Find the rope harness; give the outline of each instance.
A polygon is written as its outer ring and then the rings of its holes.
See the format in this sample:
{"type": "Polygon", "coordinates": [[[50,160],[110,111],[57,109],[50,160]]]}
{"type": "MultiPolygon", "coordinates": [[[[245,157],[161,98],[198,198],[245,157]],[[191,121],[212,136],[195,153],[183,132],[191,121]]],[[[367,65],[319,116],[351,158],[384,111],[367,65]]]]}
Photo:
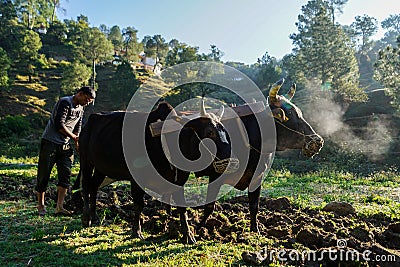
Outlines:
{"type": "MultiPolygon", "coordinates": [[[[311,144],[317,144],[319,140],[319,136],[316,134],[311,134],[307,135],[301,132],[295,130],[285,125],[278,120],[276,118],[275,121],[276,122],[288,130],[300,135],[304,137],[309,137],[310,139],[307,143],[307,140],[304,147],[305,150],[311,150],[311,144]]],[[[312,152],[317,152],[319,151],[314,151],[314,149],[312,149],[312,152]]]]}
{"type": "Polygon", "coordinates": [[[203,146],[211,156],[218,160],[216,162],[214,159],[213,164],[214,170],[218,173],[222,174],[223,173],[228,174],[236,172],[239,167],[239,159],[235,158],[229,158],[221,160],[216,154],[212,153],[206,145],[201,142],[203,140],[198,136],[197,132],[192,129],[194,131],[195,135],[203,146]]]}
{"type": "MultiPolygon", "coordinates": [[[[310,134],[308,135],[293,129],[285,125],[277,119],[274,119],[275,121],[286,129],[304,137],[309,137],[310,139],[309,141],[305,143],[304,149],[308,150],[311,148],[311,144],[317,144],[319,140],[319,136],[316,134],[310,134]]],[[[246,143],[246,147],[247,147],[255,151],[261,155],[266,155],[271,153],[269,152],[264,153],[255,147],[250,144],[247,140],[243,127],[242,122],[241,124],[240,118],[236,118],[237,124],[239,128],[239,130],[245,143],[246,143]]]]}

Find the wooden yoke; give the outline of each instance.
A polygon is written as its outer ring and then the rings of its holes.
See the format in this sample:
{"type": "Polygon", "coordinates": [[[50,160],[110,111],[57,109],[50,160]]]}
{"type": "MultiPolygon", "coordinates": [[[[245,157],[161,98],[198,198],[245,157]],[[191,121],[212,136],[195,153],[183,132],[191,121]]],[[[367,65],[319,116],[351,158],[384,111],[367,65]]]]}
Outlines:
{"type": "MultiPolygon", "coordinates": [[[[199,113],[188,116],[179,116],[169,119],[165,121],[160,121],[152,123],[149,125],[151,133],[153,137],[160,136],[161,132],[166,133],[170,133],[178,130],[183,127],[185,123],[192,119],[200,117],[200,113],[199,113]]],[[[252,103],[227,109],[225,111],[221,121],[232,119],[239,117],[242,117],[262,112],[266,110],[266,108],[263,102],[256,102],[252,103]]],[[[207,112],[216,114],[219,110],[211,110],[207,112]]]]}

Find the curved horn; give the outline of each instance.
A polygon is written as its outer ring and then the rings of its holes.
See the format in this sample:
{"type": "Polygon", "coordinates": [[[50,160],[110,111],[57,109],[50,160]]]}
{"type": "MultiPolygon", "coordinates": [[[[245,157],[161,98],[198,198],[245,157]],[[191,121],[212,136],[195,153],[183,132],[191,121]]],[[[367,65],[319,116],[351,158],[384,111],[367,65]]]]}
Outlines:
{"type": "Polygon", "coordinates": [[[296,91],[296,85],[297,84],[293,83],[291,88],[287,94],[289,100],[291,100],[293,97],[296,91]]]}
{"type": "Polygon", "coordinates": [[[222,104],[219,110],[216,114],[217,117],[219,121],[221,120],[224,113],[224,107],[222,104]]]}
{"type": "Polygon", "coordinates": [[[200,114],[201,117],[206,117],[207,115],[207,114],[204,103],[204,99],[202,97],[201,101],[200,114]]]}
{"type": "Polygon", "coordinates": [[[282,79],[275,83],[271,86],[269,94],[270,100],[270,101],[275,102],[277,101],[277,97],[276,97],[279,90],[284,82],[284,78],[282,78],[282,79]]]}
{"type": "Polygon", "coordinates": [[[173,117],[177,117],[178,116],[176,111],[174,110],[176,109],[172,109],[170,113],[170,116],[173,117]]]}

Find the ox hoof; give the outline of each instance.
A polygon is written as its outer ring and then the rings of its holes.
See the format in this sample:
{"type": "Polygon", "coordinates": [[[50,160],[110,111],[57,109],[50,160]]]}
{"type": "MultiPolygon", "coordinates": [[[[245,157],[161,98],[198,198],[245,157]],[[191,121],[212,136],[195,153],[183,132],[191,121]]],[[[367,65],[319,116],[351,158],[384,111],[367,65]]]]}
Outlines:
{"type": "Polygon", "coordinates": [[[191,245],[196,243],[197,242],[195,238],[191,235],[189,235],[183,238],[183,242],[184,244],[188,244],[191,245]]]}
{"type": "Polygon", "coordinates": [[[83,227],[90,227],[91,225],[91,221],[87,218],[82,218],[81,221],[83,227]]]}
{"type": "Polygon", "coordinates": [[[132,234],[132,238],[139,238],[140,240],[144,240],[145,239],[141,232],[133,232],[132,234]]]}
{"type": "Polygon", "coordinates": [[[100,219],[96,216],[92,218],[91,223],[92,226],[96,226],[100,225],[100,219]]]}
{"type": "Polygon", "coordinates": [[[252,226],[250,227],[250,231],[257,234],[260,234],[260,232],[257,224],[256,226],[252,226]]]}
{"type": "Polygon", "coordinates": [[[205,228],[206,226],[205,222],[203,222],[199,223],[196,227],[195,226],[196,232],[200,230],[201,228],[205,228]]]}

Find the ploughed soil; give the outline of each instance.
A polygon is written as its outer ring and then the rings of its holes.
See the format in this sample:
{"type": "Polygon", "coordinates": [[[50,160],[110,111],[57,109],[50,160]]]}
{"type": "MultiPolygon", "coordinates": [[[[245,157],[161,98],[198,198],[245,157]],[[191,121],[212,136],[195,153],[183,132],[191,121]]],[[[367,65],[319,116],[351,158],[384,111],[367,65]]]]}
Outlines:
{"type": "MultiPolygon", "coordinates": [[[[367,218],[358,216],[351,204],[334,202],[329,204],[322,210],[318,210],[305,208],[301,209],[295,206],[286,198],[273,199],[269,198],[261,198],[258,219],[260,235],[269,238],[262,250],[244,251],[242,255],[243,261],[250,265],[268,265],[273,262],[289,266],[400,266],[400,222],[394,221],[382,214],[367,218]]],[[[250,238],[258,235],[249,232],[249,218],[247,196],[241,196],[217,204],[215,211],[206,223],[206,227],[198,228],[202,213],[202,208],[192,208],[188,209],[189,222],[197,240],[212,240],[227,243],[248,243],[250,238]]],[[[183,236],[179,231],[179,217],[175,208],[168,212],[165,205],[146,196],[146,202],[142,218],[142,230],[153,236],[166,235],[170,238],[178,239],[183,236]]],[[[101,189],[98,193],[98,210],[108,210],[97,214],[106,214],[105,223],[112,223],[121,220],[131,221],[133,213],[133,205],[129,192],[129,184],[121,184],[117,186],[108,186],[101,189]]],[[[1,177],[0,192],[0,200],[16,200],[26,198],[36,202],[33,190],[35,181],[28,183],[17,182],[18,178],[1,177]]],[[[47,204],[55,203],[56,194],[54,189],[50,188],[46,198],[47,204]]],[[[66,208],[73,209],[73,200],[68,196],[66,200],[66,208]]]]}

